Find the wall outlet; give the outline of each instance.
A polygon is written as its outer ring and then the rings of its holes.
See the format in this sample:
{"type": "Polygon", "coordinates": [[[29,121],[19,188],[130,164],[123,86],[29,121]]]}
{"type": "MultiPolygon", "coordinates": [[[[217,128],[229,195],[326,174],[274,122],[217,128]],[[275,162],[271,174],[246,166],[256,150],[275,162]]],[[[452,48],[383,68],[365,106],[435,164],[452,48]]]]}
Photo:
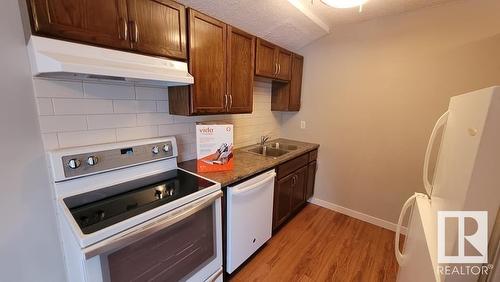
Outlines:
{"type": "Polygon", "coordinates": [[[300,127],[301,129],[305,129],[306,127],[306,121],[301,121],[300,123],[300,127]]]}

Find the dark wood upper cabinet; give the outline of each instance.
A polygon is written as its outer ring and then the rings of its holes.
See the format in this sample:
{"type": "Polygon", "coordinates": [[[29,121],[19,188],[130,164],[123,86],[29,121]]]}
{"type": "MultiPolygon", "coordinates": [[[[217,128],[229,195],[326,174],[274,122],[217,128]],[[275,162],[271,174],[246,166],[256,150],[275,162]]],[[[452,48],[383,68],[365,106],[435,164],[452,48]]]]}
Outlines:
{"type": "Polygon", "coordinates": [[[79,41],[96,45],[118,48],[130,48],[130,41],[128,40],[127,27],[128,18],[127,11],[126,0],[28,0],[28,4],[30,9],[32,30],[36,34],[79,41]]]}
{"type": "Polygon", "coordinates": [[[256,56],[255,71],[255,75],[270,78],[274,78],[277,72],[276,51],[277,46],[262,39],[257,38],[256,43],[256,56]]]}
{"type": "Polygon", "coordinates": [[[276,76],[277,79],[289,81],[291,79],[292,61],[292,53],[281,48],[277,48],[277,60],[278,68],[276,76]]]}
{"type": "Polygon", "coordinates": [[[127,0],[128,13],[129,19],[129,34],[133,49],[143,53],[174,58],[183,59],[187,58],[186,43],[186,18],[184,6],[176,2],[168,0],[127,0]]]}
{"type": "Polygon", "coordinates": [[[226,47],[227,25],[224,23],[192,9],[188,9],[189,17],[189,42],[190,54],[188,63],[190,72],[195,78],[194,84],[191,86],[192,96],[191,112],[194,114],[213,114],[224,113],[226,109],[227,98],[226,83],[226,47]]]}
{"type": "Polygon", "coordinates": [[[276,111],[300,111],[301,101],[302,75],[303,71],[303,57],[293,53],[291,61],[291,71],[290,82],[274,81],[273,80],[272,84],[271,110],[276,111]]]}
{"type": "Polygon", "coordinates": [[[278,80],[289,81],[291,78],[292,52],[288,51],[262,39],[258,38],[256,44],[256,53],[255,74],[259,76],[278,80]]]}
{"type": "Polygon", "coordinates": [[[300,111],[301,101],[302,80],[303,70],[303,57],[299,55],[295,54],[292,57],[291,77],[290,84],[290,91],[289,100],[288,111],[300,111]]]}
{"type": "Polygon", "coordinates": [[[253,90],[254,72],[255,50],[255,37],[245,32],[234,27],[228,26],[227,51],[227,85],[229,100],[227,108],[229,113],[251,113],[253,108],[253,90]]]}
{"type": "Polygon", "coordinates": [[[255,37],[247,33],[192,9],[188,9],[189,57],[188,63],[190,72],[194,77],[194,84],[190,86],[169,87],[169,108],[171,114],[182,115],[194,115],[240,113],[251,113],[253,108],[253,87],[255,52],[255,37]]]}
{"type": "Polygon", "coordinates": [[[33,34],[74,41],[128,51],[133,51],[144,54],[169,57],[179,59],[187,59],[186,44],[186,19],[184,6],[170,0],[37,0],[27,0],[30,12],[32,30],[33,34]]]}

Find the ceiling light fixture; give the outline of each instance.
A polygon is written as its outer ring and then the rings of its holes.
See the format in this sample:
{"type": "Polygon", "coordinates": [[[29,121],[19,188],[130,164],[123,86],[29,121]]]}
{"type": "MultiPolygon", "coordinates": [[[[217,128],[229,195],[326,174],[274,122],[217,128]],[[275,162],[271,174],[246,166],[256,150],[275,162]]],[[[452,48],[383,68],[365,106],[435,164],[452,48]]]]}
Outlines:
{"type": "Polygon", "coordinates": [[[322,0],[320,1],[327,5],[336,8],[351,8],[361,6],[367,2],[369,0],[322,0]]]}

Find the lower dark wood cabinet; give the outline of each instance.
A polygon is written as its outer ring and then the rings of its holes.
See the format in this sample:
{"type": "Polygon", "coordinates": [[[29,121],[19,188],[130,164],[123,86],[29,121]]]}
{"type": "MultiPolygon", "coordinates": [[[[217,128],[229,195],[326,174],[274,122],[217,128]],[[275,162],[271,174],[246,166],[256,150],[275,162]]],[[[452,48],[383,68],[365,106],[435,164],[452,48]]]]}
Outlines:
{"type": "Polygon", "coordinates": [[[316,174],[317,167],[317,163],[316,161],[312,161],[308,166],[307,183],[306,192],[306,196],[305,198],[306,200],[312,197],[314,193],[315,178],[316,174]]]}
{"type": "Polygon", "coordinates": [[[314,191],[315,178],[317,165],[316,158],[317,160],[318,149],[312,151],[299,156],[280,165],[276,168],[277,172],[277,178],[275,182],[273,216],[273,231],[275,231],[291,217],[297,213],[301,208],[305,206],[306,201],[313,195],[314,191]]]}
{"type": "Polygon", "coordinates": [[[273,216],[273,230],[279,226],[288,219],[292,211],[291,207],[291,203],[293,188],[293,183],[295,175],[291,174],[276,181],[275,186],[273,216]]]}
{"type": "Polygon", "coordinates": [[[306,201],[305,195],[306,189],[307,174],[308,170],[307,167],[302,167],[294,173],[295,181],[293,181],[291,205],[292,212],[296,211],[301,208],[306,201]]]}

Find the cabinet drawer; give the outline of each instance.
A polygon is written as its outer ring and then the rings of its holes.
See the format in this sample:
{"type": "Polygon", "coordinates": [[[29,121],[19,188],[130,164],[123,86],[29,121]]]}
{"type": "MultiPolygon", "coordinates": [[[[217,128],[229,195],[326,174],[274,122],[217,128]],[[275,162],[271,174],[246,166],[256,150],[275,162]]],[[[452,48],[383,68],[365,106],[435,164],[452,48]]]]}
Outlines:
{"type": "Polygon", "coordinates": [[[315,161],[317,159],[318,151],[317,149],[312,151],[309,154],[309,162],[315,161]]]}
{"type": "Polygon", "coordinates": [[[277,178],[282,178],[288,175],[298,169],[308,164],[309,156],[309,154],[305,154],[303,155],[298,157],[287,162],[282,164],[278,167],[277,178]]]}

